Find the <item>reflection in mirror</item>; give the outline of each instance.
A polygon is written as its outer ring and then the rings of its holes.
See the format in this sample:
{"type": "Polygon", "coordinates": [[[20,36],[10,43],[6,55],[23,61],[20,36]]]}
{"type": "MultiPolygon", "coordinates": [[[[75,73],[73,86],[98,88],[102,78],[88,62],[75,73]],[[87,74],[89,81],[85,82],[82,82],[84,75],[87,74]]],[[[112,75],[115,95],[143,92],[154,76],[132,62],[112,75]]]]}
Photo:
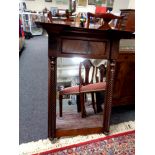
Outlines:
{"type": "MultiPolygon", "coordinates": [[[[105,69],[107,64],[107,60],[94,59],[90,59],[90,62],[95,66],[94,69],[94,73],[93,71],[93,67],[90,67],[90,69],[87,75],[86,74],[88,66],[87,67],[88,63],[86,66],[81,63],[86,62],[87,62],[87,60],[83,58],[58,58],[57,61],[57,91],[56,120],[56,129],[78,129],[85,128],[102,127],[103,125],[103,115],[102,111],[103,111],[104,96],[105,90],[90,92],[86,90],[82,93],[78,91],[81,90],[81,86],[86,85],[84,84],[87,76],[89,83],[91,82],[91,77],[93,78],[91,83],[92,85],[100,82],[101,80],[100,71],[96,71],[97,67],[101,65],[105,65],[105,69]],[[86,114],[84,118],[81,117],[82,115],[81,101],[80,94],[83,94],[84,100],[84,110],[85,114],[86,114]],[[96,80],[97,75],[99,77],[100,81],[96,81],[96,80]],[[81,73],[80,70],[80,63],[82,64],[81,67],[81,73]],[[94,100],[94,105],[93,103],[94,100]]],[[[106,73],[103,78],[104,78],[104,83],[106,78],[106,73]]],[[[91,90],[95,89],[92,86],[91,90]]]]}
{"type": "Polygon", "coordinates": [[[120,53],[131,52],[129,53],[134,53],[135,51],[135,39],[121,39],[120,42],[120,47],[119,45],[120,50],[119,48],[120,53]]]}

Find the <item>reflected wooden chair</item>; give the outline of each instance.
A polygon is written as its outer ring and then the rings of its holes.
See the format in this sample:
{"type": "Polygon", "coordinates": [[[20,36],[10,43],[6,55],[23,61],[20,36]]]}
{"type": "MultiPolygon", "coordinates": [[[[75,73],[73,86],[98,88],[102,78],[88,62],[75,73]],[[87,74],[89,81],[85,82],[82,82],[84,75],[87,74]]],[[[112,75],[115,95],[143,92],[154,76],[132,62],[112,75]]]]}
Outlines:
{"type": "MultiPolygon", "coordinates": [[[[62,117],[62,113],[63,109],[62,106],[63,96],[66,95],[77,95],[81,94],[81,90],[79,90],[83,87],[81,86],[85,86],[93,83],[93,79],[94,75],[95,67],[90,60],[84,60],[84,61],[80,63],[79,68],[79,78],[80,84],[76,86],[66,88],[60,91],[59,92],[59,116],[62,117]]],[[[93,104],[94,113],[96,113],[95,104],[94,99],[92,94],[92,100],[93,100],[92,104],[93,104]]],[[[81,107],[83,107],[84,103],[84,100],[81,101],[83,102],[82,104],[80,100],[80,103],[81,107]]],[[[88,92],[82,92],[82,96],[83,96],[88,92]]],[[[83,109],[80,110],[83,111],[83,109]]],[[[81,112],[82,114],[84,113],[82,112],[81,112]]]]}
{"type": "Polygon", "coordinates": [[[85,106],[86,96],[87,94],[91,94],[92,104],[94,111],[95,115],[96,114],[96,110],[94,97],[94,93],[89,90],[90,89],[92,88],[90,87],[89,86],[93,84],[94,75],[95,67],[91,61],[89,61],[89,64],[87,61],[83,61],[85,62],[80,63],[79,70],[79,75],[81,75],[80,78],[80,83],[79,88],[80,94],[79,92],[80,98],[81,114],[82,118],[86,117],[86,113],[85,106]],[[83,74],[82,75],[82,70],[85,73],[83,74]],[[92,71],[91,69],[92,67],[92,71]]]}
{"type": "MultiPolygon", "coordinates": [[[[96,66],[96,71],[95,76],[97,84],[99,82],[104,82],[105,81],[106,82],[105,78],[106,76],[106,69],[105,64],[103,64],[99,65],[97,68],[96,66]]],[[[102,112],[103,111],[101,105],[103,104],[104,100],[105,96],[104,98],[105,90],[102,91],[100,91],[95,93],[96,97],[96,105],[97,113],[102,112]]]]}
{"type": "MultiPolygon", "coordinates": [[[[86,85],[82,85],[80,88],[80,96],[81,110],[83,119],[85,116],[86,118],[87,113],[86,115],[85,103],[84,105],[85,102],[84,99],[85,101],[84,93],[91,93],[92,99],[92,103],[94,107],[95,104],[94,95],[96,92],[105,91],[106,89],[106,83],[103,79],[106,75],[106,69],[104,65],[103,64],[98,67],[96,67],[96,75],[95,73],[96,79],[96,83],[93,83],[93,82],[86,85]],[[99,69],[99,77],[97,76],[97,72],[99,69]]],[[[96,110],[96,107],[95,108],[96,110]]],[[[97,110],[98,112],[98,109],[97,110]]]]}
{"type": "Polygon", "coordinates": [[[96,77],[96,82],[103,82],[105,77],[106,77],[106,69],[105,64],[102,64],[97,67],[96,68],[95,79],[96,77]]]}

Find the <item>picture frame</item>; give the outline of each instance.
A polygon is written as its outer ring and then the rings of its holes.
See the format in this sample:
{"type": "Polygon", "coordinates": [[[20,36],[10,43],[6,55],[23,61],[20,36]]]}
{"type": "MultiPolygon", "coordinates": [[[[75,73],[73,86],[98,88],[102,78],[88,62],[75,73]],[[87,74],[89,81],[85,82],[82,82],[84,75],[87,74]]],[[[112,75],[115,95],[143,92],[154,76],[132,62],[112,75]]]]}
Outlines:
{"type": "Polygon", "coordinates": [[[107,7],[113,7],[114,1],[115,0],[107,0],[107,7]]]}
{"type": "Polygon", "coordinates": [[[86,6],[87,4],[87,0],[78,0],[78,6],[86,6]]]}
{"type": "Polygon", "coordinates": [[[56,16],[56,15],[58,12],[58,7],[51,7],[50,10],[52,14],[52,16],[56,16]]]}
{"type": "Polygon", "coordinates": [[[103,5],[105,0],[96,0],[96,5],[98,6],[102,6],[103,5]]]}
{"type": "MultiPolygon", "coordinates": [[[[94,1],[95,5],[102,6],[102,5],[106,5],[107,0],[88,0],[88,3],[90,1],[94,1]]],[[[90,3],[90,5],[91,5],[91,4],[90,3]]]]}
{"type": "Polygon", "coordinates": [[[96,5],[96,0],[88,0],[88,5],[96,5]]]}
{"type": "Polygon", "coordinates": [[[56,0],[56,4],[61,5],[67,5],[69,3],[68,0],[56,0]]]}
{"type": "Polygon", "coordinates": [[[52,2],[52,0],[45,0],[45,2],[52,2]]]}
{"type": "Polygon", "coordinates": [[[102,0],[102,4],[106,4],[106,1],[108,0],[102,0]]]}

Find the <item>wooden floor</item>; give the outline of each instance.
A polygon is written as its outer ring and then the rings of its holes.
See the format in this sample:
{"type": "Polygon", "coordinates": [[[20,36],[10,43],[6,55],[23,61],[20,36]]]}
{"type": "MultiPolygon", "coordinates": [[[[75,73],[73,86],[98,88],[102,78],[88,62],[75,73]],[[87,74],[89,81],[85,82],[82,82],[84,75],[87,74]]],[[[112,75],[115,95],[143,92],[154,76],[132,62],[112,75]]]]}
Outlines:
{"type": "Polygon", "coordinates": [[[81,118],[81,113],[78,113],[77,111],[77,107],[75,103],[70,105],[68,105],[68,103],[63,101],[63,116],[61,117],[59,117],[59,107],[57,107],[56,128],[59,129],[72,129],[89,128],[98,127],[102,127],[103,117],[103,113],[94,114],[94,112],[91,104],[89,103],[85,103],[86,108],[87,116],[86,118],[81,118]]]}

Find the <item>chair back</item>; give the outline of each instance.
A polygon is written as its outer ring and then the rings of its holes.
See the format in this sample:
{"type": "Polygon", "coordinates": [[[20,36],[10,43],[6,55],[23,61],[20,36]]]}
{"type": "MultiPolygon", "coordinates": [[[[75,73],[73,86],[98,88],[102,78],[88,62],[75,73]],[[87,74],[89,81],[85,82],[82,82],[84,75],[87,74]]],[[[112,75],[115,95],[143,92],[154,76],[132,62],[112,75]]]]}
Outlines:
{"type": "Polygon", "coordinates": [[[84,61],[80,63],[79,70],[79,76],[80,80],[79,78],[80,84],[81,85],[86,85],[92,83],[93,83],[93,79],[94,75],[95,67],[90,60],[87,59],[85,60],[84,61]]]}
{"type": "Polygon", "coordinates": [[[88,17],[87,22],[87,28],[89,28],[90,24],[90,20],[91,18],[95,18],[95,20],[94,21],[99,23],[100,25],[101,26],[97,29],[103,29],[104,30],[111,29],[111,26],[109,24],[110,21],[114,19],[121,19],[124,17],[122,16],[117,16],[113,14],[109,13],[99,13],[95,14],[88,12],[87,15],[87,19],[88,17]]]}
{"type": "Polygon", "coordinates": [[[97,84],[99,82],[103,82],[103,78],[106,77],[106,68],[104,64],[99,65],[101,66],[96,67],[96,71],[95,76],[97,84]],[[99,74],[98,75],[98,73],[99,73],[99,74]]]}

